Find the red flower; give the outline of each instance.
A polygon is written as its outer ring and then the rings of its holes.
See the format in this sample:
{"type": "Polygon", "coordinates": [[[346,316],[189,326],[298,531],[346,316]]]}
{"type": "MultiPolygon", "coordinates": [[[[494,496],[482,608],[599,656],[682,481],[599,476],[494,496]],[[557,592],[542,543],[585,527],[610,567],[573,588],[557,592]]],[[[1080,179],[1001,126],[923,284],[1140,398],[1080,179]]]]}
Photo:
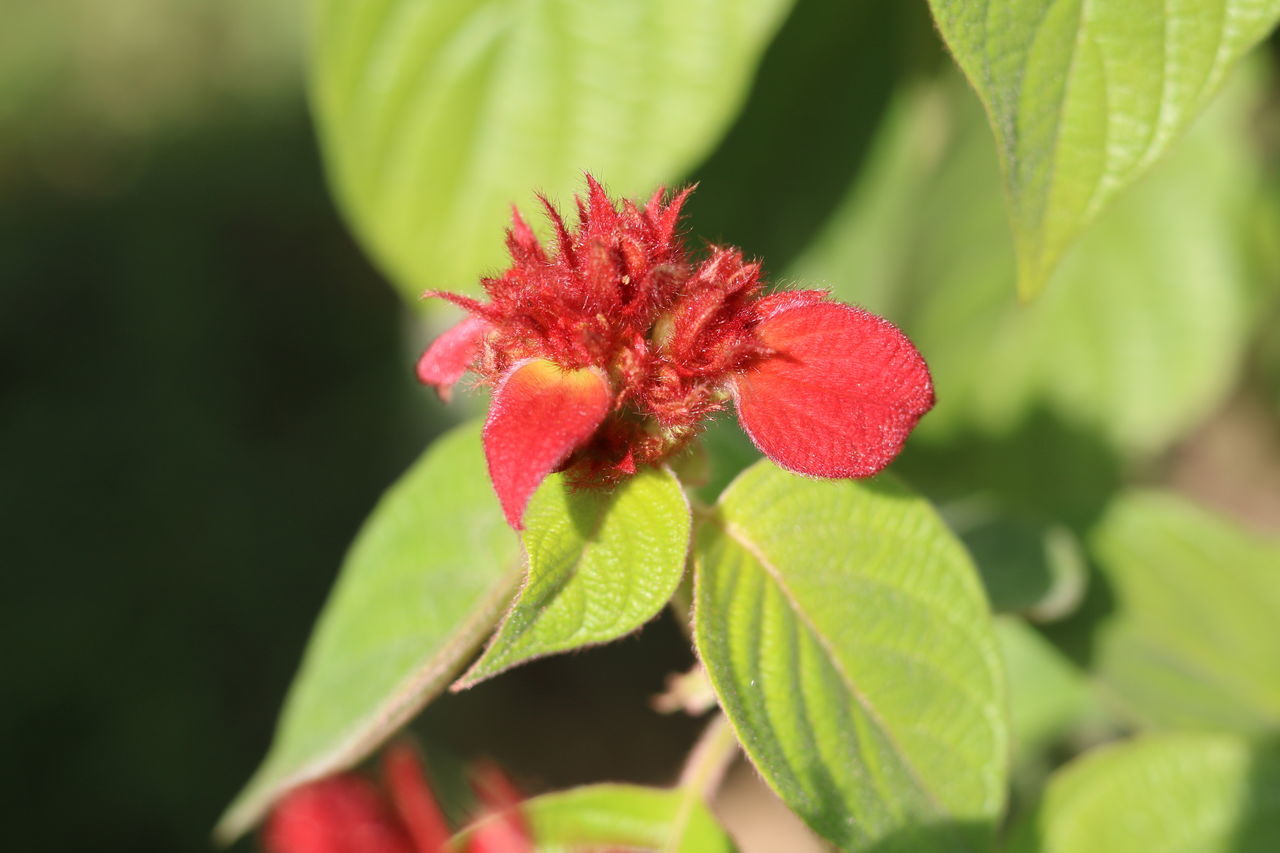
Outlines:
{"type": "Polygon", "coordinates": [[[517,211],[506,239],[513,263],[500,277],[482,280],[489,302],[441,292],[427,293],[461,305],[470,315],[434,342],[418,362],[418,377],[444,396],[469,368],[496,389],[483,437],[490,474],[508,520],[517,529],[530,495],[551,471],[566,469],[579,485],[607,484],[674,455],[697,434],[704,419],[734,398],[741,425],[763,453],[785,469],[819,477],[865,477],[879,472],[896,456],[915,423],[934,403],[928,367],[910,341],[888,321],[812,290],[762,295],[759,263],[745,261],[739,249],[712,246],[709,257],[695,265],[675,231],[689,188],[664,203],[661,189],[642,207],[627,200],[616,206],[589,175],[587,199],[577,199],[579,225],[572,232],[545,198],[541,199],[555,230],[554,248],[544,249],[517,211]]]}
{"type": "MultiPolygon", "coordinates": [[[[264,845],[268,853],[445,853],[450,835],[448,825],[426,780],[420,760],[413,748],[402,742],[387,749],[382,768],[386,794],[366,779],[354,773],[338,774],[303,785],[287,794],[275,807],[264,830],[264,845]]],[[[497,767],[486,766],[476,772],[473,783],[480,802],[494,817],[478,824],[469,839],[464,853],[532,853],[534,846],[517,806],[521,796],[497,767]]]]}

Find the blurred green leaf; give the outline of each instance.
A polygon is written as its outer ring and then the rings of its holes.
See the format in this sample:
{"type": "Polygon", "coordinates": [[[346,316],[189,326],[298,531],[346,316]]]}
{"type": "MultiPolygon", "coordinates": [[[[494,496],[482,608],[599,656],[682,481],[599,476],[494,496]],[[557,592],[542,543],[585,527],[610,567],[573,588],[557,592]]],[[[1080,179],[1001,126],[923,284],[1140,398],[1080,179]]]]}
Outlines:
{"type": "Polygon", "coordinates": [[[1063,768],[1054,776],[1037,811],[1017,831],[1008,849],[1013,853],[1133,853],[1137,851],[1194,851],[1230,853],[1268,853],[1280,848],[1280,756],[1274,748],[1254,747],[1233,735],[1171,734],[1151,736],[1095,750],[1063,768]]]}
{"type": "MultiPolygon", "coordinates": [[[[584,850],[624,848],[631,850],[662,850],[671,853],[733,853],[737,849],[702,803],[688,800],[680,791],[616,784],[601,784],[548,794],[525,801],[520,808],[532,831],[538,853],[579,853],[584,850]]],[[[458,848],[470,834],[470,829],[456,836],[453,843],[458,848]]]]}
{"type": "Polygon", "coordinates": [[[1013,305],[1004,286],[1014,274],[1007,256],[989,247],[1005,245],[994,184],[995,166],[988,141],[977,139],[974,115],[937,185],[939,206],[932,209],[931,251],[919,261],[918,278],[938,285],[918,294],[907,323],[934,369],[941,403],[923,426],[935,433],[965,425],[996,433],[1013,427],[1043,405],[1069,425],[1102,435],[1112,446],[1130,453],[1151,453],[1179,437],[1223,397],[1237,375],[1245,340],[1247,271],[1237,229],[1259,173],[1243,133],[1252,87],[1241,87],[1207,116],[1149,178],[1115,203],[1061,268],[1060,284],[1029,308],[1013,305]]]}
{"type": "Polygon", "coordinates": [[[741,247],[748,255],[761,258],[770,277],[783,270],[827,219],[856,175],[868,173],[867,153],[883,113],[898,86],[924,63],[946,63],[926,6],[918,3],[887,3],[880,0],[800,0],[763,55],[750,95],[733,125],[712,155],[691,174],[700,187],[689,208],[692,235],[741,247]]]}
{"type": "Polygon", "coordinates": [[[1088,686],[1081,672],[1034,629],[1021,619],[1005,616],[996,619],[996,630],[1009,682],[1011,726],[1015,756],[1020,764],[1065,734],[1089,707],[1090,699],[1088,686]]]}
{"type": "Polygon", "coordinates": [[[1137,0],[1121,3],[1090,3],[1085,0],[993,0],[981,4],[962,0],[930,0],[936,21],[955,58],[977,90],[987,109],[1000,151],[1018,258],[1018,289],[1025,299],[1038,295],[1065,250],[1123,188],[1147,171],[1217,92],[1234,64],[1280,20],[1280,2],[1273,0],[1137,0]]]}
{"type": "Polygon", "coordinates": [[[512,203],[528,204],[536,190],[561,203],[583,186],[583,171],[590,171],[618,195],[648,195],[657,185],[678,179],[718,140],[745,95],[760,54],[791,5],[789,0],[634,0],[587,4],[570,0],[317,0],[312,71],[313,101],[330,174],[345,211],[367,247],[406,297],[414,300],[427,287],[475,292],[479,278],[503,263],[503,235],[512,203]]]}
{"type": "Polygon", "coordinates": [[[1074,533],[1064,525],[1036,523],[995,511],[984,512],[980,507],[973,510],[947,508],[948,523],[961,537],[977,565],[993,609],[998,612],[1017,613],[1037,621],[1052,621],[1064,617],[1079,605],[1088,581],[1088,569],[1082,547],[1074,533]]]}
{"type": "Polygon", "coordinates": [[[990,618],[978,579],[966,554],[927,503],[890,479],[820,481],[789,474],[763,460],[740,475],[696,532],[695,644],[724,708],[755,765],[783,800],[818,832],[845,849],[982,849],[1004,802],[1008,743],[1003,673],[990,618]]]}
{"type": "Polygon", "coordinates": [[[1158,728],[1228,729],[1249,733],[1280,730],[1280,542],[1255,535],[1169,494],[1136,491],[1117,499],[1090,538],[1089,549],[1097,571],[1084,607],[1068,621],[1046,628],[1046,632],[1092,671],[1107,697],[1135,722],[1158,728]]]}
{"type": "Polygon", "coordinates": [[[707,451],[709,466],[709,476],[706,482],[694,490],[694,494],[701,500],[709,503],[714,501],[741,471],[761,458],[761,454],[744,432],[735,416],[724,412],[709,423],[699,439],[707,451]]]}
{"type": "MultiPolygon", "coordinates": [[[[875,147],[880,167],[858,186],[794,268],[798,275],[830,285],[838,297],[882,310],[911,336],[929,361],[938,391],[938,405],[921,423],[915,441],[950,442],[963,433],[1006,438],[1036,419],[1053,419],[1059,432],[1094,436],[1123,453],[1150,454],[1176,440],[1218,403],[1236,379],[1246,341],[1249,270],[1239,235],[1252,213],[1261,170],[1245,131],[1257,88],[1254,75],[1237,75],[1237,80],[1154,172],[1111,206],[1060,269],[1061,282],[1031,306],[1018,306],[1010,293],[1015,271],[999,186],[997,159],[977,105],[953,81],[904,93],[875,147]]],[[[1008,461],[1036,468],[1035,458],[1008,461]]]]}
{"type": "Polygon", "coordinates": [[[439,693],[492,629],[517,584],[521,560],[517,539],[507,526],[490,485],[481,448],[479,423],[470,423],[441,437],[383,497],[355,540],[318,623],[279,720],[275,740],[262,766],[223,816],[216,833],[227,841],[246,831],[284,790],[358,762],[439,693]]]}
{"type": "Polygon", "coordinates": [[[610,641],[635,630],[654,617],[671,597],[684,571],[690,538],[690,509],[679,482],[669,470],[649,468],[626,480],[611,492],[571,489],[561,474],[549,478],[534,496],[525,515],[524,543],[528,556],[527,581],[486,652],[459,683],[467,687],[533,658],[610,641]]]}
{"type": "Polygon", "coordinates": [[[124,4],[105,4],[92,0],[62,0],[56,3],[0,2],[5,24],[4,44],[0,54],[0,156],[19,141],[36,158],[52,142],[59,147],[73,141],[82,148],[207,122],[210,116],[243,118],[258,103],[278,109],[283,97],[296,98],[300,88],[299,59],[302,43],[301,0],[266,3],[248,0],[137,0],[124,4]]]}
{"type": "Polygon", "coordinates": [[[786,270],[786,277],[803,287],[828,286],[836,296],[898,321],[912,291],[908,273],[912,254],[919,251],[919,223],[927,219],[927,211],[920,206],[934,179],[954,133],[954,110],[949,104],[961,94],[936,84],[900,85],[871,141],[863,169],[835,210],[786,270]]]}

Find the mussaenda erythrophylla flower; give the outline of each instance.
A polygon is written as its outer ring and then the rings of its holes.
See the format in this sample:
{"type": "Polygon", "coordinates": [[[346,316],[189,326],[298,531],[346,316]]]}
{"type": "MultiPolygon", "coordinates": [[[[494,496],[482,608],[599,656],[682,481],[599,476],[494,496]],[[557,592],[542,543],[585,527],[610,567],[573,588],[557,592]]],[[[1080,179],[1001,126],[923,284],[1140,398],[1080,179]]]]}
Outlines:
{"type": "Polygon", "coordinates": [[[488,301],[433,290],[425,295],[450,300],[467,311],[467,317],[435,341],[418,360],[417,376],[445,397],[469,369],[495,390],[482,437],[490,475],[508,522],[518,530],[530,496],[549,473],[563,469],[578,486],[610,485],[646,465],[659,464],[681,450],[696,436],[705,420],[732,400],[741,424],[759,450],[781,467],[809,476],[833,478],[866,477],[878,473],[898,454],[913,427],[935,400],[926,362],[905,335],[886,320],[814,289],[765,294],[759,263],[747,261],[739,249],[714,245],[698,263],[690,257],[677,230],[688,188],[667,199],[661,188],[644,204],[611,200],[601,185],[588,174],[586,198],[576,198],[578,225],[570,229],[553,205],[541,198],[555,233],[546,247],[516,210],[506,240],[512,263],[502,275],[481,280],[488,301]]]}

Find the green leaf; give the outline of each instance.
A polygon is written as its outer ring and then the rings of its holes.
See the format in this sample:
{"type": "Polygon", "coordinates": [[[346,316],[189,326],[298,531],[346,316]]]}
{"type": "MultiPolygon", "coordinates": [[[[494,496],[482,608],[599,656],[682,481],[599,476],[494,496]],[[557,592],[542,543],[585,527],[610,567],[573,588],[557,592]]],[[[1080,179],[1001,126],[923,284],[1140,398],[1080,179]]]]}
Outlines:
{"type": "MultiPolygon", "coordinates": [[[[520,808],[534,836],[538,853],[579,853],[584,850],[623,848],[630,850],[661,850],[665,853],[733,853],[737,849],[702,803],[689,801],[680,791],[615,784],[602,784],[544,795],[524,802],[520,808]]],[[[471,833],[471,828],[453,839],[453,847],[459,850],[471,833]]]]}
{"type": "MultiPolygon", "coordinates": [[[[930,84],[900,85],[874,133],[862,168],[831,216],[787,269],[784,279],[828,287],[840,298],[900,322],[911,295],[909,272],[912,258],[920,251],[921,224],[930,221],[930,208],[922,204],[938,176],[939,167],[953,136],[953,104],[964,97],[957,86],[930,84]]],[[[990,253],[1000,257],[1000,241],[990,253]]],[[[926,199],[935,204],[948,200],[926,199]]]]}
{"type": "Polygon", "coordinates": [[[1012,853],[1132,853],[1136,851],[1194,851],[1230,853],[1266,853],[1280,848],[1280,755],[1273,749],[1251,747],[1246,741],[1230,735],[1181,734],[1146,737],[1093,751],[1056,773],[1043,801],[1030,820],[1019,827],[1009,848],[1012,853]]]}
{"type": "Polygon", "coordinates": [[[956,510],[947,512],[949,524],[961,537],[977,565],[993,609],[998,612],[1018,613],[1037,621],[1054,621],[1067,615],[1079,605],[1088,582],[1088,568],[1079,540],[1071,530],[1062,525],[1037,523],[993,512],[956,510]]]}
{"type": "MultiPolygon", "coordinates": [[[[1110,445],[1128,453],[1153,453],[1177,438],[1218,402],[1236,380],[1245,340],[1245,292],[1248,273],[1238,239],[1238,222],[1258,173],[1243,140],[1250,87],[1240,87],[1201,123],[1155,174],[1117,202],[1062,268],[1060,285],[1028,309],[1012,306],[989,265],[952,270],[951,285],[918,304],[910,323],[938,372],[939,412],[931,429],[944,428],[952,417],[991,432],[1009,428],[1044,406],[1067,424],[1102,435],[1110,445]]],[[[988,234],[997,238],[996,200],[988,193],[988,234]]],[[[973,197],[953,196],[952,211],[972,209],[973,197]]],[[[965,262],[961,244],[948,246],[951,261],[965,262]]],[[[985,145],[969,169],[992,161],[985,145]]],[[[932,260],[942,269],[949,259],[940,255],[932,260]]]]}
{"type": "Polygon", "coordinates": [[[964,551],[927,503],[891,479],[819,481],[784,472],[766,461],[749,468],[729,488],[696,532],[695,642],[722,704],[752,761],[781,798],[816,831],[845,849],[982,849],[1004,802],[1008,743],[1003,671],[990,617],[977,575],[964,551]]]}
{"type": "Polygon", "coordinates": [[[710,149],[733,117],[748,88],[759,55],[792,4],[787,0],[619,0],[591,4],[570,0],[316,0],[311,73],[312,100],[330,176],[345,211],[365,245],[406,297],[414,300],[426,288],[475,291],[479,278],[504,262],[502,235],[513,203],[528,204],[536,190],[561,203],[583,186],[582,173],[589,170],[618,194],[646,196],[659,184],[676,180],[710,149]]]}
{"type": "Polygon", "coordinates": [[[683,574],[690,540],[690,508],[679,483],[669,470],[649,468],[626,480],[611,492],[571,490],[561,475],[550,477],[534,496],[526,512],[524,542],[529,559],[526,583],[488,649],[458,686],[469,686],[533,658],[610,641],[636,630],[656,615],[671,597],[683,574]]]}
{"type": "Polygon", "coordinates": [[[732,480],[746,468],[761,458],[760,452],[747,436],[736,418],[722,414],[709,423],[699,439],[701,444],[706,448],[710,471],[707,481],[692,491],[698,499],[708,503],[714,502],[732,480]]]}
{"type": "Polygon", "coordinates": [[[517,584],[521,562],[517,539],[507,526],[489,482],[481,448],[479,423],[470,423],[442,436],[383,497],[355,540],[309,644],[299,672],[289,692],[269,754],[255,776],[226,812],[215,832],[227,841],[246,831],[285,789],[357,763],[440,692],[492,629],[517,584]]]}
{"type": "Polygon", "coordinates": [[[1280,645],[1276,625],[1280,614],[1280,541],[1252,534],[1171,495],[1137,491],[1117,499],[1090,538],[1089,549],[1098,573],[1082,611],[1067,622],[1046,629],[1070,652],[1089,665],[1108,699],[1138,724],[1159,728],[1189,728],[1265,732],[1280,729],[1280,645]]]}
{"type": "MultiPolygon", "coordinates": [[[[1059,284],[1030,306],[1018,306],[1011,294],[1015,270],[998,184],[998,162],[977,104],[954,82],[905,94],[875,147],[884,170],[858,185],[794,271],[808,282],[829,284],[840,298],[881,309],[913,338],[931,365],[940,402],[922,422],[912,442],[944,442],[963,434],[1004,437],[1041,418],[1026,445],[1031,454],[1006,463],[1037,471],[1052,459],[1043,448],[1046,426],[1085,436],[1123,453],[1148,455],[1162,450],[1206,415],[1235,384],[1247,341],[1249,273],[1239,230],[1251,218],[1262,172],[1248,141],[1248,119],[1258,89],[1254,75],[1239,75],[1165,162],[1112,206],[1062,267],[1059,284]],[[890,188],[882,186],[887,174],[899,175],[890,188]],[[915,151],[910,163],[896,162],[915,151]],[[876,235],[870,245],[860,235],[876,235]]],[[[1033,475],[1038,492],[1046,477],[1033,475]]]]}
{"type": "Polygon", "coordinates": [[[690,233],[741,246],[748,256],[763,258],[770,273],[785,268],[828,217],[853,176],[864,167],[867,146],[896,87],[919,71],[920,54],[936,53],[933,27],[925,4],[855,0],[851,2],[800,2],[788,17],[763,56],[747,102],[716,150],[692,175],[700,187],[690,207],[690,233]]]}
{"type": "Polygon", "coordinates": [[[1010,715],[1015,755],[1019,763],[1026,761],[1064,735],[1090,707],[1090,693],[1083,674],[1042,636],[1025,622],[1014,617],[1001,617],[996,620],[996,631],[1008,675],[1010,698],[1010,715]]]}
{"type": "Polygon", "coordinates": [[[1266,35],[1280,17],[1280,2],[1269,0],[1133,0],[1126,2],[1090,2],[1086,0],[929,0],[936,20],[952,53],[985,104],[1000,152],[1017,251],[1019,292],[1027,299],[1039,294],[1064,251],[1121,190],[1150,168],[1216,93],[1239,58],[1266,35]]]}

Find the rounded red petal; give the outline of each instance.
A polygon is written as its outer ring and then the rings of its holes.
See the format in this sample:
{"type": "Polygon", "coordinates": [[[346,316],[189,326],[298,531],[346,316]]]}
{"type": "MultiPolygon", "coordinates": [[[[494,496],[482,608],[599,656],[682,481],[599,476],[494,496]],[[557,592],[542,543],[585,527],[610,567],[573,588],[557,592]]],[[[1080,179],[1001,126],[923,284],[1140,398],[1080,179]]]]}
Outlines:
{"type": "Polygon", "coordinates": [[[521,529],[521,519],[528,501],[543,479],[565,461],[570,454],[593,435],[610,409],[612,397],[608,383],[597,371],[587,368],[567,371],[545,359],[531,359],[519,363],[508,372],[495,391],[492,404],[483,432],[483,440],[490,476],[508,522],[516,529],[521,529]]]}
{"type": "Polygon", "coordinates": [[[780,466],[802,474],[824,477],[868,477],[880,471],[899,453],[911,429],[934,402],[934,391],[926,363],[909,339],[890,322],[863,310],[836,302],[801,303],[772,314],[756,328],[763,343],[775,353],[735,377],[734,390],[740,422],[758,448],[780,466]]]}
{"type": "Polygon", "coordinates": [[[468,316],[445,332],[430,345],[417,362],[416,374],[421,383],[435,387],[443,400],[448,401],[452,387],[462,376],[479,355],[482,340],[489,327],[487,322],[475,316],[468,316]]]}
{"type": "Polygon", "coordinates": [[[274,809],[264,830],[263,843],[267,853],[417,853],[408,836],[373,785],[358,776],[344,774],[309,783],[287,794],[274,809]]]}

